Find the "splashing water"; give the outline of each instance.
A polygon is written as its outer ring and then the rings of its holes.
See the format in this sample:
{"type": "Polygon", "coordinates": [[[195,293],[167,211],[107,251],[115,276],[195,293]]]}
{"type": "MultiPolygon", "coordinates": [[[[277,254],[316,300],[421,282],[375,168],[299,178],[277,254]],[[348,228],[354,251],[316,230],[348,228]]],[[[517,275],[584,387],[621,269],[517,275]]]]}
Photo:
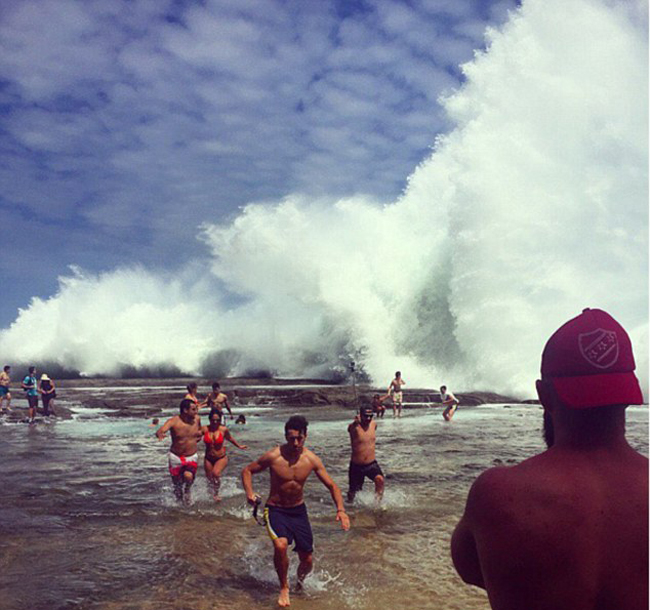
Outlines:
{"type": "Polygon", "coordinates": [[[198,374],[233,375],[262,370],[278,375],[338,376],[352,357],[371,380],[384,383],[400,368],[409,386],[439,384],[530,396],[544,342],[554,329],[587,306],[607,309],[631,331],[646,397],[648,384],[647,81],[646,20],[634,20],[612,2],[589,0],[529,0],[500,31],[488,32],[489,48],[464,67],[466,81],[459,91],[441,101],[456,128],[436,142],[433,154],[410,175],[406,191],[396,203],[383,207],[361,196],[336,201],[312,200],[295,193],[275,205],[248,205],[230,225],[204,225],[202,237],[213,258],[172,277],[140,268],[120,269],[93,277],[76,268],[70,277],[61,278],[59,292],[48,300],[34,299],[11,326],[0,333],[0,350],[12,361],[46,361],[90,374],[118,374],[128,369],[179,371],[198,374]],[[197,271],[209,266],[213,274],[196,281],[197,271]],[[51,328],[46,338],[32,329],[51,328]]]}

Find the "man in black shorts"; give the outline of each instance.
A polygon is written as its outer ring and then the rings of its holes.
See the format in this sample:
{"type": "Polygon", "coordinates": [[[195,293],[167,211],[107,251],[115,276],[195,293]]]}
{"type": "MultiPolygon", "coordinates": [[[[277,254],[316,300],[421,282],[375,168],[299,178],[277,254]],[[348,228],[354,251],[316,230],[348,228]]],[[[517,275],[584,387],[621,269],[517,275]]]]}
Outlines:
{"type": "Polygon", "coordinates": [[[255,506],[261,499],[253,492],[252,475],[270,469],[270,490],[264,513],[267,531],[274,545],[274,565],[280,582],[279,607],[290,606],[288,574],[289,563],[288,546],[295,542],[294,550],[298,553],[300,563],[298,567],[298,585],[302,587],[302,582],[312,568],[313,538],[306,507],[303,500],[303,486],[312,471],[328,489],[337,508],[336,519],[344,530],[350,529],[349,519],[345,511],[340,490],[326,471],[321,459],[304,446],[307,435],[307,420],[301,416],[293,416],[285,423],[285,437],[286,443],[271,450],[244,468],[242,472],[242,482],[249,504],[255,506]]]}
{"type": "Polygon", "coordinates": [[[349,469],[349,485],[347,500],[352,503],[357,492],[361,490],[366,477],[373,481],[375,485],[375,494],[377,501],[381,500],[384,490],[384,478],[383,473],[375,458],[376,429],[377,425],[373,418],[373,409],[369,406],[361,406],[359,414],[349,426],[348,430],[350,437],[352,454],[349,469]]]}

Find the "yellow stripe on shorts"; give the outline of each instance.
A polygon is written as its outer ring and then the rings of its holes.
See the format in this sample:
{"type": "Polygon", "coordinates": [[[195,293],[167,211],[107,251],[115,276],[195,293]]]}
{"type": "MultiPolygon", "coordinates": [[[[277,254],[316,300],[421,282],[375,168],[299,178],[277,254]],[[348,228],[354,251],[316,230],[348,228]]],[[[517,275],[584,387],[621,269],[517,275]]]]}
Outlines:
{"type": "Polygon", "coordinates": [[[263,516],[264,514],[264,519],[266,526],[267,533],[268,533],[270,538],[273,540],[277,539],[279,537],[274,531],[271,526],[269,516],[269,510],[267,506],[266,508],[265,506],[263,516]]]}

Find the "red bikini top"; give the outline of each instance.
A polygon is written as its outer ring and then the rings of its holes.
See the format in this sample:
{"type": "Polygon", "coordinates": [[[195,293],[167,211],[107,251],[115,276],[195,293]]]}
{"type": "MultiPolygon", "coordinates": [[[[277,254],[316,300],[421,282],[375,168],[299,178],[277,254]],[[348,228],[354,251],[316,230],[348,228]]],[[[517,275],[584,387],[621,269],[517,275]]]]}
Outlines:
{"type": "Polygon", "coordinates": [[[224,436],[222,432],[220,430],[215,440],[212,439],[209,429],[205,431],[203,439],[205,444],[222,444],[224,440],[224,436]]]}

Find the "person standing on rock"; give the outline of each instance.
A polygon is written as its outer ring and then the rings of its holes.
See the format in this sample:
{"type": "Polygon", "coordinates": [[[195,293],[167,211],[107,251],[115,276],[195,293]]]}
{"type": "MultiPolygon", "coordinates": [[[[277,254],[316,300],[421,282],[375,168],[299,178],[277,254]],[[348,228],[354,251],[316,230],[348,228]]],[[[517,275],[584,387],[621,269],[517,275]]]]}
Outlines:
{"type": "Polygon", "coordinates": [[[375,497],[377,502],[382,500],[384,489],[384,475],[376,460],[375,451],[377,423],[373,419],[373,409],[369,406],[362,406],[354,420],[348,427],[351,445],[351,458],[349,466],[349,484],[347,496],[347,502],[353,502],[357,492],[361,491],[366,477],[373,481],[375,486],[375,497]]]}
{"type": "Polygon", "coordinates": [[[648,610],[648,521],[648,458],[631,447],[625,437],[626,406],[645,402],[636,376],[631,341],[624,328],[604,310],[588,309],[562,326],[549,339],[542,353],[541,378],[536,384],[543,411],[544,436],[548,449],[514,466],[490,468],[479,476],[469,491],[465,511],[452,536],[451,551],[455,568],[466,583],[486,589],[491,606],[496,610],[648,610]]]}
{"type": "Polygon", "coordinates": [[[387,392],[391,397],[393,409],[393,416],[401,417],[403,402],[403,396],[402,387],[405,383],[401,376],[401,372],[397,371],[394,378],[389,385],[387,392]]]}
{"type": "Polygon", "coordinates": [[[28,373],[24,378],[21,384],[22,389],[26,392],[26,396],[28,403],[28,413],[29,423],[31,424],[35,422],[35,416],[38,403],[38,391],[36,375],[36,368],[33,366],[29,366],[28,373]]]}
{"type": "Polygon", "coordinates": [[[11,381],[10,374],[11,367],[9,365],[5,365],[2,372],[0,372],[0,412],[2,411],[2,407],[3,401],[6,401],[6,410],[11,412],[11,406],[10,408],[11,400],[10,385],[11,381]]]}
{"type": "Polygon", "coordinates": [[[54,416],[56,415],[53,408],[54,404],[54,400],[56,397],[56,388],[53,380],[49,378],[47,374],[43,373],[41,376],[38,386],[38,391],[41,396],[41,399],[44,411],[44,415],[48,417],[51,415],[54,416]]]}
{"type": "Polygon", "coordinates": [[[169,469],[176,498],[186,504],[190,504],[191,498],[190,491],[195,479],[198,466],[198,457],[197,446],[201,436],[201,426],[198,414],[198,405],[193,400],[186,398],[181,401],[179,409],[180,413],[166,421],[155,433],[159,440],[163,440],[168,430],[171,432],[172,444],[168,455],[169,469]]]}
{"type": "Polygon", "coordinates": [[[459,404],[458,400],[452,392],[448,391],[446,386],[444,385],[440,387],[441,404],[446,407],[445,408],[442,415],[445,421],[451,421],[457,409],[459,404]]]}
{"type": "Polygon", "coordinates": [[[305,447],[308,423],[304,417],[296,415],[289,418],[285,425],[285,443],[271,450],[244,468],[241,477],[248,503],[255,506],[260,502],[260,498],[253,490],[252,476],[265,470],[270,469],[270,489],[264,512],[266,528],[274,546],[274,564],[280,582],[279,607],[286,607],[290,605],[288,573],[289,559],[287,554],[288,546],[295,540],[294,550],[299,555],[298,578],[298,589],[302,588],[303,579],[312,571],[313,538],[306,507],[303,498],[303,489],[309,475],[313,472],[330,492],[337,509],[336,519],[344,530],[348,530],[350,526],[349,518],[344,507],[341,492],[329,475],[319,457],[305,447]]]}

